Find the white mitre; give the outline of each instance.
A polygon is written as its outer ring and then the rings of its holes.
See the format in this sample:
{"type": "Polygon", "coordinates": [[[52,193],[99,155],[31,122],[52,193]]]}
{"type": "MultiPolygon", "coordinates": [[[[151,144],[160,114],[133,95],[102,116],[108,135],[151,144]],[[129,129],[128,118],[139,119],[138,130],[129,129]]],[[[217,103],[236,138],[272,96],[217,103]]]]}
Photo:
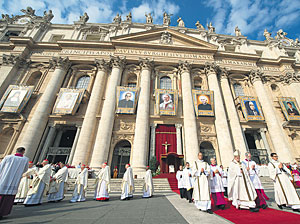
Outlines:
{"type": "Polygon", "coordinates": [[[237,150],[232,154],[235,156],[240,156],[240,152],[241,151],[237,150]]]}

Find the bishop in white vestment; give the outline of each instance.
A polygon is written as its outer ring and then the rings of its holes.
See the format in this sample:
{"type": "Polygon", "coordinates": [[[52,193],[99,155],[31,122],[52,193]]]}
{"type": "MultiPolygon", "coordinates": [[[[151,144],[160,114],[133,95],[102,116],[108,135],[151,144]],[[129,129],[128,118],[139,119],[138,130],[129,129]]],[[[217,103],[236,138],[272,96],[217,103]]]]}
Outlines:
{"type": "Polygon", "coordinates": [[[130,164],[126,164],[125,169],[126,167],[126,172],[125,172],[123,177],[121,189],[122,191],[121,196],[121,200],[129,200],[133,197],[134,189],[134,182],[132,168],[131,169],[130,164]]]}
{"type": "Polygon", "coordinates": [[[146,168],[146,172],[144,180],[143,191],[143,198],[148,198],[152,197],[154,189],[153,186],[152,173],[148,165],[146,168]]]}
{"type": "Polygon", "coordinates": [[[23,173],[27,171],[28,167],[28,158],[22,155],[25,153],[25,148],[20,147],[15,151],[18,152],[14,155],[9,155],[4,157],[0,164],[0,218],[9,214],[10,214],[14,201],[15,196],[18,190],[18,187],[23,173]]]}
{"type": "Polygon", "coordinates": [[[86,189],[87,191],[88,183],[88,170],[84,164],[81,164],[81,170],[79,174],[76,179],[75,184],[73,195],[71,200],[69,201],[72,203],[78,202],[82,202],[86,200],[85,195],[86,189]]]}
{"type": "Polygon", "coordinates": [[[38,173],[37,174],[34,178],[30,186],[30,189],[24,202],[24,205],[27,206],[40,205],[42,201],[43,196],[45,195],[48,190],[50,182],[51,174],[51,165],[50,165],[48,160],[44,160],[42,163],[43,167],[39,169],[38,173]]]}
{"type": "Polygon", "coordinates": [[[63,200],[66,186],[68,178],[68,169],[65,165],[64,163],[60,162],[59,164],[60,168],[51,180],[49,188],[48,202],[57,202],[63,200]]]}
{"type": "Polygon", "coordinates": [[[195,205],[198,209],[202,211],[206,211],[211,214],[213,213],[211,210],[210,188],[209,183],[210,171],[210,167],[208,163],[203,160],[203,155],[200,151],[200,153],[198,153],[198,160],[194,162],[193,171],[193,177],[195,177],[193,196],[195,205]]]}
{"type": "Polygon", "coordinates": [[[191,170],[189,162],[186,162],[186,165],[183,171],[183,178],[184,186],[186,197],[186,199],[190,202],[188,203],[192,203],[193,188],[193,184],[192,169],[191,170]]]}
{"type": "Polygon", "coordinates": [[[257,198],[255,200],[256,205],[258,208],[262,208],[265,209],[268,207],[266,201],[267,200],[269,200],[265,193],[259,177],[259,170],[257,166],[255,161],[251,160],[251,154],[248,152],[245,154],[246,158],[243,162],[242,160],[242,164],[247,171],[254,186],[257,194],[257,198]]]}
{"type": "Polygon", "coordinates": [[[179,169],[176,173],[176,177],[178,185],[178,188],[180,192],[180,196],[181,198],[185,198],[186,197],[184,184],[183,173],[183,166],[181,165],[180,164],[179,169]]]}
{"type": "Polygon", "coordinates": [[[255,200],[257,196],[255,189],[249,176],[247,171],[242,165],[240,162],[240,152],[235,150],[234,155],[234,159],[230,164],[228,172],[228,198],[236,208],[245,209],[250,209],[251,212],[258,212],[259,210],[256,206],[255,200]]]}
{"type": "Polygon", "coordinates": [[[102,169],[100,170],[98,176],[97,174],[96,182],[95,199],[98,201],[107,201],[109,200],[110,184],[110,168],[111,167],[107,166],[107,163],[103,163],[102,165],[102,169]]]}
{"type": "Polygon", "coordinates": [[[290,179],[292,179],[290,170],[282,163],[278,161],[278,157],[276,153],[271,153],[272,160],[269,162],[268,167],[270,177],[273,181],[274,185],[275,196],[275,200],[279,208],[281,209],[285,206],[291,207],[293,210],[299,212],[300,210],[300,200],[299,196],[294,187],[290,179]]]}

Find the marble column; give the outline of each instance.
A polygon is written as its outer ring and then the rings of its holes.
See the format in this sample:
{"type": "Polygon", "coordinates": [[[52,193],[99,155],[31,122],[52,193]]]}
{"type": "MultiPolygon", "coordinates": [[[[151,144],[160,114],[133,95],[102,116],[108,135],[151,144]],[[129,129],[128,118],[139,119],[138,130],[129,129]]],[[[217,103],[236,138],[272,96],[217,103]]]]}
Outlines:
{"type": "MultiPolygon", "coordinates": [[[[228,72],[225,68],[220,68],[219,74],[220,76],[220,82],[226,109],[228,116],[233,139],[234,147],[235,149],[239,149],[243,158],[247,150],[247,148],[245,140],[239,118],[232,93],[229,83],[228,76],[228,72]]],[[[219,106],[215,103],[215,107],[219,106]]]]}
{"type": "Polygon", "coordinates": [[[50,126],[49,129],[47,136],[42,149],[39,157],[38,161],[34,161],[36,162],[40,162],[44,159],[46,158],[46,153],[47,155],[48,150],[51,145],[53,141],[55,136],[56,128],[54,126],[50,126]]]}
{"type": "Polygon", "coordinates": [[[155,157],[156,153],[156,130],[157,124],[155,124],[157,123],[153,124],[149,127],[151,127],[151,132],[150,147],[150,158],[153,157],[155,157]]]}
{"type": "Polygon", "coordinates": [[[221,162],[224,167],[228,167],[233,158],[233,154],[234,148],[230,133],[230,129],[226,114],[226,109],[225,109],[221,91],[216,71],[217,69],[216,65],[207,63],[205,67],[205,71],[208,79],[209,90],[215,91],[214,92],[215,117],[215,126],[219,148],[221,162]]]}
{"type": "Polygon", "coordinates": [[[257,133],[254,133],[253,135],[255,142],[256,148],[258,149],[262,149],[259,138],[258,137],[257,133]]]}
{"type": "Polygon", "coordinates": [[[102,109],[101,118],[99,124],[91,160],[90,166],[94,168],[99,169],[102,163],[108,161],[109,152],[114,121],[115,116],[116,94],[116,90],[118,85],[120,85],[121,75],[126,62],[126,60],[119,57],[111,57],[111,63],[112,69],[110,77],[109,82],[106,88],[105,100],[102,109]]]}
{"type": "Polygon", "coordinates": [[[290,162],[294,161],[291,152],[290,148],[287,141],[284,136],[283,129],[278,120],[276,116],[276,112],[272,104],[272,100],[270,100],[266,91],[262,80],[264,79],[264,74],[258,70],[252,70],[249,75],[249,78],[254,87],[263,111],[265,120],[267,124],[269,133],[275,150],[279,157],[282,162],[290,162]]]}
{"type": "Polygon", "coordinates": [[[176,130],[176,136],[177,150],[177,154],[179,155],[183,155],[182,145],[181,130],[182,125],[180,124],[175,124],[176,130]]]}
{"type": "Polygon", "coordinates": [[[66,73],[70,65],[69,59],[60,57],[53,57],[50,63],[55,69],[51,76],[52,76],[43,94],[39,100],[36,108],[31,119],[30,118],[28,126],[26,129],[22,139],[18,146],[22,146],[26,148],[25,155],[32,160],[34,156],[43,133],[48,121],[48,117],[51,112],[54,103],[57,95],[64,79],[66,73]]]}
{"type": "Polygon", "coordinates": [[[192,95],[192,88],[190,71],[191,69],[191,65],[187,62],[179,62],[179,73],[181,74],[182,86],[182,99],[183,103],[184,127],[184,131],[186,146],[186,150],[185,161],[188,162],[193,163],[193,161],[197,160],[197,156],[200,151],[199,147],[198,136],[198,132],[197,128],[195,112],[194,107],[192,95]]]}
{"type": "Polygon", "coordinates": [[[269,144],[267,140],[266,134],[266,130],[265,128],[261,128],[260,130],[260,134],[264,145],[264,147],[267,151],[269,159],[270,158],[271,150],[269,144]]]}
{"type": "Polygon", "coordinates": [[[137,110],[135,131],[134,140],[132,151],[132,156],[131,161],[134,174],[140,177],[144,176],[145,170],[147,163],[147,156],[149,152],[149,124],[150,102],[150,94],[151,74],[153,67],[153,62],[146,58],[140,60],[141,73],[140,82],[140,91],[137,110]]]}
{"type": "MultiPolygon", "coordinates": [[[[79,135],[80,137],[81,129],[83,127],[79,126],[78,125],[77,130],[74,140],[71,150],[68,161],[69,164],[71,165],[73,161],[75,150],[78,143],[79,135]]],[[[78,164],[74,163],[75,166],[78,164]]]]}
{"type": "Polygon", "coordinates": [[[108,64],[103,60],[96,60],[95,62],[98,68],[98,69],[93,87],[85,115],[82,125],[81,131],[76,148],[73,160],[73,164],[79,164],[80,162],[86,164],[88,161],[92,146],[94,134],[96,130],[96,125],[97,121],[96,117],[101,103],[105,86],[106,77],[108,70],[108,64]]]}

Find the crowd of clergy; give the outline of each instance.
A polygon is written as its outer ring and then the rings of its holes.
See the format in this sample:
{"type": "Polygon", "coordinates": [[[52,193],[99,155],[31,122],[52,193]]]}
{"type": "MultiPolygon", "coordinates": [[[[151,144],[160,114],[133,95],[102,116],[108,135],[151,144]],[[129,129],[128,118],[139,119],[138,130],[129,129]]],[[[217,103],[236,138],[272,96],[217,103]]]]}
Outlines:
{"type": "MultiPolygon", "coordinates": [[[[226,205],[231,201],[233,206],[239,209],[247,209],[253,212],[259,212],[259,208],[266,209],[268,207],[266,202],[269,198],[265,194],[264,189],[260,180],[258,166],[251,158],[251,153],[245,153],[246,159],[240,162],[240,154],[237,149],[234,153],[234,157],[227,170],[217,164],[215,158],[210,159],[210,164],[204,161],[202,152],[198,153],[198,159],[191,164],[186,162],[184,170],[182,165],[176,173],[181,198],[186,198],[189,203],[194,203],[197,209],[212,214],[212,206],[222,210],[226,209],[226,205]]],[[[56,165],[50,164],[48,160],[44,160],[41,164],[35,166],[24,156],[25,148],[19,147],[14,155],[8,155],[0,162],[0,218],[7,215],[11,212],[13,204],[21,203],[25,206],[30,206],[41,205],[43,197],[47,196],[48,202],[58,202],[64,199],[64,194],[67,188],[68,174],[68,167],[62,162],[56,165]]],[[[295,211],[300,213],[300,199],[294,186],[296,174],[299,176],[298,166],[287,166],[279,161],[276,153],[271,153],[271,160],[268,165],[270,176],[274,183],[275,201],[280,209],[289,207],[295,211]]],[[[108,201],[110,190],[110,167],[105,162],[96,176],[95,183],[95,187],[94,200],[101,201],[108,201]]],[[[72,203],[85,201],[88,184],[88,169],[84,164],[80,164],[80,171],[76,179],[73,194],[70,202],[72,203]]],[[[133,198],[134,190],[134,182],[132,169],[129,163],[125,165],[126,170],[123,177],[121,187],[121,200],[129,200],[133,198]]],[[[154,191],[151,171],[147,165],[144,179],[143,192],[143,198],[148,198],[152,197],[154,191]]]]}

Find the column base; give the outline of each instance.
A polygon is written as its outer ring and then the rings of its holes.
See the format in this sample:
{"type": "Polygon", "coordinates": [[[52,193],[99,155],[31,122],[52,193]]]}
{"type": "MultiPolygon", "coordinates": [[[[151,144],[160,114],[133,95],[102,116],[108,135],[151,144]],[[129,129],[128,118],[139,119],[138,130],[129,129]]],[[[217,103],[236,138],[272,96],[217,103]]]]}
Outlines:
{"type": "Polygon", "coordinates": [[[145,177],[146,171],[146,167],[142,168],[138,167],[132,167],[133,171],[133,175],[134,179],[140,179],[145,177]]]}

